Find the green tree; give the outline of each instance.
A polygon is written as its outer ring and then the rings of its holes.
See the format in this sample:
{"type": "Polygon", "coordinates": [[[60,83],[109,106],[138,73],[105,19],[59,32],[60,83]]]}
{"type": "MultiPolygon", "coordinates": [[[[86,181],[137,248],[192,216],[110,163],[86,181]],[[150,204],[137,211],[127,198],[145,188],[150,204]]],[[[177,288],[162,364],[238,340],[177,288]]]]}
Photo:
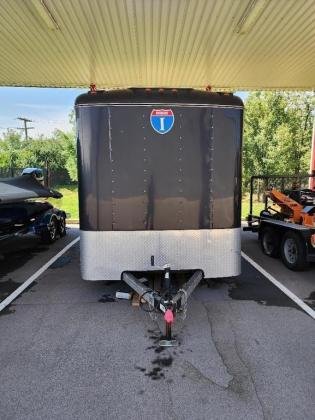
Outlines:
{"type": "Polygon", "coordinates": [[[10,169],[10,174],[12,177],[16,175],[16,170],[21,166],[21,162],[23,151],[24,146],[25,148],[25,142],[21,138],[21,134],[13,130],[7,130],[0,141],[0,168],[10,169]]]}
{"type": "Polygon", "coordinates": [[[46,177],[45,181],[46,185],[50,185],[51,171],[57,169],[64,168],[65,164],[65,159],[63,151],[63,145],[60,139],[54,137],[50,138],[46,138],[42,136],[37,139],[31,139],[27,141],[23,156],[23,166],[32,166],[37,167],[44,168],[46,173],[46,177]]]}
{"type": "Polygon", "coordinates": [[[76,147],[76,143],[74,131],[64,132],[60,130],[55,130],[55,137],[61,142],[63,151],[63,157],[65,161],[65,166],[72,181],[77,181],[77,166],[76,147]]]}
{"type": "Polygon", "coordinates": [[[8,130],[0,141],[0,168],[10,169],[10,176],[16,176],[16,169],[29,166],[39,167],[46,170],[46,176],[45,183],[50,186],[51,170],[66,169],[72,181],[77,181],[77,168],[75,132],[75,123],[74,110],[68,115],[71,126],[70,132],[64,132],[60,130],[56,130],[50,138],[46,138],[42,135],[37,138],[27,140],[22,140],[20,134],[12,130],[8,130]]]}
{"type": "Polygon", "coordinates": [[[311,143],[312,121],[311,113],[314,108],[314,95],[311,93],[255,92],[249,95],[245,105],[244,130],[243,165],[243,190],[247,192],[251,176],[261,174],[265,175],[272,174],[288,174],[307,173],[309,168],[310,148],[311,143]]]}

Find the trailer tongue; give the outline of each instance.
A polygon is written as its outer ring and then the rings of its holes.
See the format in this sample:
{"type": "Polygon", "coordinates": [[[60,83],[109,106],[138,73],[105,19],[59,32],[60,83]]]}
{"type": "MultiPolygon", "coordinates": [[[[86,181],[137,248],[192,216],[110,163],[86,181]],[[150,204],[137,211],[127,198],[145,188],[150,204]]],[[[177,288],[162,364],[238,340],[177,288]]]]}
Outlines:
{"type": "Polygon", "coordinates": [[[142,298],[148,303],[150,312],[160,313],[164,314],[165,328],[165,335],[159,342],[160,346],[165,347],[175,346],[177,341],[172,338],[172,325],[175,320],[177,315],[182,317],[183,320],[186,317],[187,303],[188,298],[203,278],[203,272],[200,270],[196,270],[191,276],[188,281],[181,286],[174,295],[171,287],[170,276],[170,267],[166,265],[164,275],[164,290],[160,293],[143,284],[148,279],[140,279],[143,281],[139,281],[131,272],[124,272],[122,275],[122,280],[126,282],[130,287],[140,295],[140,303],[142,298]]]}

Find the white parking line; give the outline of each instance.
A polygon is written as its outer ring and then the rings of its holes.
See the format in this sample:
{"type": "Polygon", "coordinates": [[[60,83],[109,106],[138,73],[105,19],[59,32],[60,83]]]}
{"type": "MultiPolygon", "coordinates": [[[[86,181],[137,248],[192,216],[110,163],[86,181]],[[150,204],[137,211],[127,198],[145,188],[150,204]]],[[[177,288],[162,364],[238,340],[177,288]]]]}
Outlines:
{"type": "Polygon", "coordinates": [[[302,309],[310,316],[314,319],[315,319],[315,311],[312,309],[306,304],[301,299],[288,289],[281,283],[277,280],[269,273],[246,254],[242,251],[241,254],[244,259],[248,262],[257,270],[276,286],[278,288],[292,300],[302,309]]]}
{"type": "Polygon", "coordinates": [[[80,240],[80,237],[78,237],[75,239],[66,246],[46,263],[22,284],[16,290],[0,303],[0,312],[8,305],[14,300],[33,282],[44,272],[61,256],[66,252],[75,244],[80,240]]]}

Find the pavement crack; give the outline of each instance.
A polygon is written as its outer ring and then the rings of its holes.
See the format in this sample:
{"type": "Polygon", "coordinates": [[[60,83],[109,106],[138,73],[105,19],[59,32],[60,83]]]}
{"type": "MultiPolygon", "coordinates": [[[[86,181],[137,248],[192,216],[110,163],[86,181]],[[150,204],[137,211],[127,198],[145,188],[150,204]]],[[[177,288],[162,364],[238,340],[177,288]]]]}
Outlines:
{"type": "Polygon", "coordinates": [[[258,393],[258,392],[253,376],[252,372],[250,368],[241,355],[239,348],[237,343],[236,336],[233,324],[231,320],[229,320],[229,323],[231,327],[231,330],[233,334],[235,351],[238,357],[242,364],[245,368],[248,374],[248,377],[252,385],[257,399],[261,409],[263,418],[265,420],[269,419],[267,415],[266,415],[262,400],[261,399],[258,393]]]}
{"type": "Polygon", "coordinates": [[[215,336],[214,327],[208,308],[203,304],[204,307],[207,313],[207,317],[211,332],[211,336],[215,347],[228,373],[232,378],[229,382],[227,389],[238,395],[246,398],[250,397],[250,389],[252,389],[260,407],[262,414],[264,420],[268,419],[263,403],[258,393],[251,369],[245,362],[241,355],[240,349],[239,349],[236,337],[235,329],[229,316],[226,320],[231,332],[231,345],[234,350],[234,353],[236,358],[233,363],[233,357],[228,363],[227,357],[223,355],[219,345],[215,336]],[[240,361],[237,364],[236,360],[240,361]],[[246,386],[246,382],[249,384],[246,386]]]}
{"type": "Polygon", "coordinates": [[[227,390],[229,386],[225,387],[217,383],[207,376],[202,373],[200,369],[199,369],[194,365],[190,362],[186,360],[184,360],[183,366],[185,371],[189,371],[191,379],[195,379],[193,377],[194,375],[196,380],[200,380],[204,382],[205,383],[210,384],[222,390],[227,390]]]}
{"type": "Polygon", "coordinates": [[[167,383],[167,393],[169,398],[170,406],[170,411],[169,416],[170,414],[170,419],[175,420],[179,420],[179,417],[175,414],[174,407],[174,403],[172,394],[170,385],[171,384],[167,383]]]}
{"type": "MultiPolygon", "coordinates": [[[[210,333],[213,344],[218,354],[221,359],[222,363],[225,368],[227,373],[231,376],[231,378],[227,387],[226,388],[227,389],[233,381],[234,380],[234,376],[232,372],[230,370],[228,364],[218,346],[215,338],[213,332],[213,327],[212,320],[211,320],[209,312],[205,304],[203,302],[202,304],[206,312],[207,316],[208,323],[210,328],[210,333]]],[[[221,387],[223,388],[225,389],[225,387],[221,387]]]]}

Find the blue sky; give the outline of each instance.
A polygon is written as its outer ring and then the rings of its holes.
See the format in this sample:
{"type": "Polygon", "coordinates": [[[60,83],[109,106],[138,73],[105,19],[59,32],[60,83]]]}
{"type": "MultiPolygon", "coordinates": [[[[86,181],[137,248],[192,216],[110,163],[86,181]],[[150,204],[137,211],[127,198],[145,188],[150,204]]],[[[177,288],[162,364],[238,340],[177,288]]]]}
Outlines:
{"type": "Polygon", "coordinates": [[[56,128],[66,130],[70,128],[68,115],[72,109],[76,97],[87,90],[85,89],[37,88],[30,88],[18,87],[14,88],[8,87],[0,87],[0,134],[8,128],[12,128],[22,126],[22,122],[15,119],[18,117],[24,117],[35,121],[31,124],[36,128],[30,131],[30,136],[35,136],[41,134],[49,136],[56,128]]]}
{"type": "MultiPolygon", "coordinates": [[[[8,128],[22,127],[22,122],[15,119],[18,117],[28,118],[34,121],[31,125],[36,128],[30,131],[30,137],[42,134],[49,136],[55,129],[68,130],[70,126],[68,117],[73,107],[75,99],[79,94],[87,91],[87,89],[43,88],[7,87],[0,87],[0,134],[8,128]]],[[[246,93],[241,92],[236,93],[243,98],[246,97],[246,93]]]]}

